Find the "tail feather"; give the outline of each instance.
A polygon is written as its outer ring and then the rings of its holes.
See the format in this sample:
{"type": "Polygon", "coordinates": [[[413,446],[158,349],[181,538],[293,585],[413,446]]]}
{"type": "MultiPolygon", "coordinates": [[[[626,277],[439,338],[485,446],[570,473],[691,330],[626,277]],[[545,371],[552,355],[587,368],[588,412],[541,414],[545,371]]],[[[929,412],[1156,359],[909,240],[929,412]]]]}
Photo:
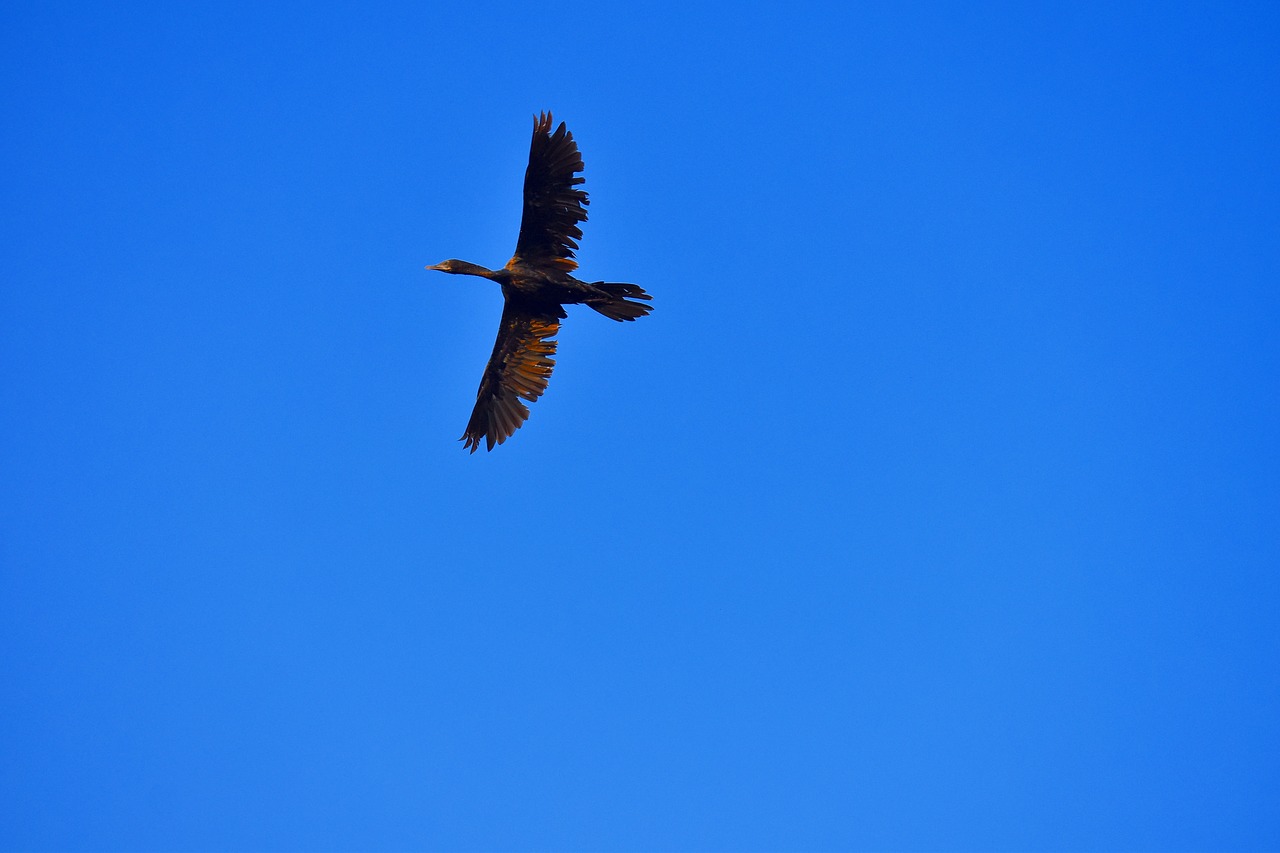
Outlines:
{"type": "Polygon", "coordinates": [[[629,299],[651,300],[653,298],[637,285],[628,283],[595,282],[591,285],[605,294],[602,298],[587,300],[586,304],[605,316],[618,321],[632,321],[648,314],[653,310],[651,305],[629,301],[629,299]]]}

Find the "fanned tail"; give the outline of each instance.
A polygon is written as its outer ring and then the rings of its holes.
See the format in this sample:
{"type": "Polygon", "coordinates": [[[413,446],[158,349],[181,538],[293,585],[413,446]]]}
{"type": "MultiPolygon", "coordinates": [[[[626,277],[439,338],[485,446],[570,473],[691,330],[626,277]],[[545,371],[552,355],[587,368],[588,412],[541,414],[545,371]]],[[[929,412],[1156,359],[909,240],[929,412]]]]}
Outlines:
{"type": "Polygon", "coordinates": [[[602,298],[587,299],[586,304],[603,315],[617,321],[633,321],[652,312],[652,306],[638,302],[629,301],[629,299],[649,300],[653,298],[637,285],[628,283],[595,282],[591,285],[605,294],[602,298]]]}

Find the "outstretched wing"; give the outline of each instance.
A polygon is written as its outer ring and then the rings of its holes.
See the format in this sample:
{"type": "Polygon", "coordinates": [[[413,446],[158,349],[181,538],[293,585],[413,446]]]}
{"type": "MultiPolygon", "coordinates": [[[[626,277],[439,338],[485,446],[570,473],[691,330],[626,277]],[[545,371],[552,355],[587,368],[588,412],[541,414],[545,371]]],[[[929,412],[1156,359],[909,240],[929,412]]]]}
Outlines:
{"type": "Polygon", "coordinates": [[[573,254],[583,233],[577,224],[586,220],[587,192],[576,188],[586,180],[576,174],[583,170],[583,161],[571,134],[563,123],[552,133],[552,115],[545,111],[535,121],[529,160],[525,176],[522,222],[514,259],[530,265],[553,265],[568,273],[578,267],[573,254]]]}
{"type": "Polygon", "coordinates": [[[488,450],[505,441],[530,415],[522,399],[533,402],[545,391],[554,365],[555,341],[550,339],[558,333],[560,319],[566,316],[562,308],[555,304],[538,304],[507,294],[495,345],[478,390],[476,403],[462,439],[473,454],[484,438],[488,450]]]}

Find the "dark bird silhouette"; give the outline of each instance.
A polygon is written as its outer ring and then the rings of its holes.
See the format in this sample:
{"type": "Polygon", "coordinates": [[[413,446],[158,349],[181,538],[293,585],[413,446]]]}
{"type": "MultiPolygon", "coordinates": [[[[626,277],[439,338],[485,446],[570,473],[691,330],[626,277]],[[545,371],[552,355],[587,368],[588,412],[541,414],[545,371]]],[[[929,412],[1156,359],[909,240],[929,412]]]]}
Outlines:
{"type": "Polygon", "coordinates": [[[479,387],[475,407],[461,439],[473,454],[483,438],[489,451],[509,438],[530,415],[524,401],[534,402],[545,390],[554,365],[555,339],[561,320],[567,317],[563,304],[583,304],[616,321],[632,321],[651,312],[651,306],[634,300],[651,300],[650,295],[634,283],[584,282],[571,275],[578,265],[573,256],[582,234],[579,224],[587,219],[588,194],[581,189],[583,162],[572,136],[563,122],[552,132],[552,114],[545,112],[535,118],[529,161],[525,174],[522,222],[514,255],[502,269],[492,270],[454,258],[425,268],[449,273],[481,276],[502,285],[504,304],[497,339],[479,387]]]}

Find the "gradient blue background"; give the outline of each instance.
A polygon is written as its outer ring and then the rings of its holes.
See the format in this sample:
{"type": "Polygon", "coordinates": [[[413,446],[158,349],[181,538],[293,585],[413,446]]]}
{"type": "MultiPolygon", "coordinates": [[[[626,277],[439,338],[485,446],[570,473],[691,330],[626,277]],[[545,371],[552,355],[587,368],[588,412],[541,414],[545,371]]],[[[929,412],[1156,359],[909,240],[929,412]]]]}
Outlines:
{"type": "Polygon", "coordinates": [[[68,850],[637,849],[1280,849],[1280,155],[1280,6],[1204,4],[521,5],[448,3],[349,5],[5,4],[0,32],[4,235],[0,248],[1,847],[68,850]],[[656,295],[655,315],[625,327],[578,308],[563,327],[557,374],[526,427],[498,451],[467,456],[458,442],[496,329],[501,297],[491,284],[422,270],[447,256],[500,266],[514,247],[532,114],[546,108],[568,122],[585,155],[592,214],[580,254],[584,276],[636,281],[656,295]]]}

